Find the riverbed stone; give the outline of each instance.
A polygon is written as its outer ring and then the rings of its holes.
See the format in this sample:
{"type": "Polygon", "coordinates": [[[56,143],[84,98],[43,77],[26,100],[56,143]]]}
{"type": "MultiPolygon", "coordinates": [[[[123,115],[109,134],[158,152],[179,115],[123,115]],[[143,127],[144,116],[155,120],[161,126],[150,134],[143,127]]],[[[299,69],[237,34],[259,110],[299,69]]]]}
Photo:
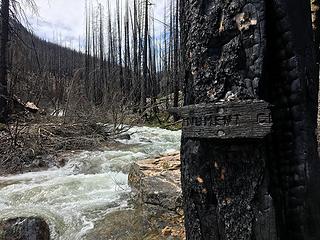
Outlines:
{"type": "Polygon", "coordinates": [[[122,134],[118,136],[117,135],[116,139],[121,140],[130,140],[131,139],[131,135],[129,134],[122,134]]]}
{"type": "Polygon", "coordinates": [[[180,176],[180,154],[176,152],[169,155],[160,157],[155,159],[149,159],[138,161],[132,165],[129,174],[129,184],[131,187],[137,201],[143,204],[147,204],[161,207],[170,211],[176,211],[177,213],[181,213],[182,205],[182,198],[180,176]]]}
{"type": "Polygon", "coordinates": [[[101,220],[95,224],[95,228],[86,235],[85,239],[92,240],[142,240],[185,240],[183,221],[183,218],[169,211],[159,211],[157,215],[155,215],[148,211],[142,208],[133,208],[131,209],[125,209],[109,213],[101,220]]]}
{"type": "Polygon", "coordinates": [[[0,239],[3,240],[50,240],[50,230],[48,225],[45,220],[37,217],[30,217],[26,218],[22,217],[21,218],[17,218],[6,220],[0,222],[0,239]]]}

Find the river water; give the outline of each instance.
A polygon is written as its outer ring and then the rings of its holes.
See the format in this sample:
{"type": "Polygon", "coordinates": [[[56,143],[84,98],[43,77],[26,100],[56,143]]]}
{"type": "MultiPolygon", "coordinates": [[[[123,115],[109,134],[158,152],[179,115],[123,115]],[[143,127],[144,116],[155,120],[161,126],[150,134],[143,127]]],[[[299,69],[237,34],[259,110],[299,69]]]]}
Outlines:
{"type": "Polygon", "coordinates": [[[135,127],[128,132],[133,134],[130,140],[118,140],[127,145],[119,150],[110,150],[91,152],[82,152],[69,156],[67,164],[62,168],[52,168],[46,171],[29,173],[5,177],[0,177],[0,219],[28,216],[39,216],[45,219],[50,225],[52,240],[74,240],[87,239],[86,234],[94,230],[95,224],[110,212],[128,208],[127,201],[131,190],[128,184],[128,170],[134,161],[176,151],[180,148],[180,131],[175,132],[157,128],[135,127]]]}

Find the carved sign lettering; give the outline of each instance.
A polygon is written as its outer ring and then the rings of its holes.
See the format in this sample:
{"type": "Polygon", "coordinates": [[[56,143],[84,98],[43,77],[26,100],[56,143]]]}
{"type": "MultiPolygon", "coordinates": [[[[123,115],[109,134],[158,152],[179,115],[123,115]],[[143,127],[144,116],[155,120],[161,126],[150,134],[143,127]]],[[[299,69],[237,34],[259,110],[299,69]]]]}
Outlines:
{"type": "Polygon", "coordinates": [[[266,101],[240,101],[238,102],[226,102],[186,106],[172,111],[181,116],[183,120],[183,136],[193,138],[216,138],[221,139],[244,138],[263,138],[271,131],[272,121],[270,106],[266,101]]]}

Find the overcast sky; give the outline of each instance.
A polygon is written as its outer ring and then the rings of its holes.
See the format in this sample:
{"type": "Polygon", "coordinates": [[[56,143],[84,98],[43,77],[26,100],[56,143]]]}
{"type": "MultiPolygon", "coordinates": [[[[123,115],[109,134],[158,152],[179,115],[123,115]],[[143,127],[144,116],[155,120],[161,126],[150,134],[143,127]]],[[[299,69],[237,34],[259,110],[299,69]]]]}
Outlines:
{"type": "MultiPolygon", "coordinates": [[[[76,49],[79,44],[79,38],[84,40],[85,18],[85,0],[35,0],[38,8],[38,16],[32,13],[28,10],[26,10],[29,22],[34,32],[39,36],[48,40],[53,41],[54,38],[56,43],[61,36],[62,45],[63,43],[70,47],[70,41],[76,49]]],[[[154,3],[155,18],[162,20],[163,18],[165,3],[171,0],[157,0],[152,3],[154,3]]],[[[107,0],[88,0],[95,4],[100,3],[105,4],[107,0]]],[[[111,9],[115,9],[116,5],[116,0],[110,0],[111,9]]],[[[160,29],[160,24],[156,22],[156,29],[160,29]]],[[[129,4],[134,1],[129,0],[129,4]]]]}

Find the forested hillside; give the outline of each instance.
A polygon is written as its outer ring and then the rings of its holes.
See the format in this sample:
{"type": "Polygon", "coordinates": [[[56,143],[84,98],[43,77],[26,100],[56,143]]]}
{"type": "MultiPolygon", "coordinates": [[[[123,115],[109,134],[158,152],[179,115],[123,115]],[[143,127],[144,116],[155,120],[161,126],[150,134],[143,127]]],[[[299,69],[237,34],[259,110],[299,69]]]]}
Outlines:
{"type": "MultiPolygon", "coordinates": [[[[128,1],[114,1],[104,5],[91,1],[85,1],[81,9],[86,13],[82,16],[84,37],[75,44],[76,49],[69,48],[61,41],[54,43],[36,36],[17,16],[14,2],[5,0],[6,5],[0,10],[7,13],[7,18],[0,18],[2,32],[7,33],[2,35],[0,47],[7,54],[0,55],[0,95],[0,140],[2,144],[0,150],[3,154],[0,158],[0,171],[8,173],[23,171],[39,156],[44,157],[65,150],[91,150],[103,147],[117,136],[123,134],[135,125],[159,126],[172,129],[180,129],[181,121],[166,110],[182,103],[182,92],[183,86],[179,46],[180,39],[179,30],[178,1],[168,1],[161,19],[155,17],[153,2],[140,0],[128,1]],[[15,157],[17,161],[8,161],[15,157]]],[[[43,166],[49,164],[46,160],[43,166]]]]}
{"type": "Polygon", "coordinates": [[[14,32],[11,36],[9,48],[9,92],[11,96],[15,95],[16,97],[20,98],[24,101],[30,101],[40,105],[42,107],[54,107],[58,104],[62,104],[65,100],[66,89],[70,87],[71,81],[77,72],[82,70],[84,63],[85,55],[81,52],[57,45],[41,39],[37,37],[16,21],[12,21],[11,25],[14,32]]]}
{"type": "Polygon", "coordinates": [[[12,28],[9,51],[9,70],[8,91],[11,97],[15,96],[25,102],[30,101],[42,108],[47,108],[53,111],[66,113],[69,107],[74,111],[82,108],[107,108],[115,103],[121,107],[129,108],[135,112],[144,112],[146,107],[157,106],[156,100],[165,95],[166,108],[170,105],[178,106],[179,92],[182,88],[179,59],[180,59],[179,46],[178,9],[173,1],[167,8],[171,11],[160,20],[153,17],[152,7],[150,3],[138,0],[131,3],[127,1],[125,7],[120,7],[119,2],[115,5],[105,8],[100,4],[94,7],[91,3],[86,5],[86,24],[85,28],[86,36],[85,43],[79,42],[78,50],[69,49],[39,38],[33,34],[16,21],[11,22],[12,28]],[[155,21],[161,22],[162,32],[155,35],[155,21]]]}

